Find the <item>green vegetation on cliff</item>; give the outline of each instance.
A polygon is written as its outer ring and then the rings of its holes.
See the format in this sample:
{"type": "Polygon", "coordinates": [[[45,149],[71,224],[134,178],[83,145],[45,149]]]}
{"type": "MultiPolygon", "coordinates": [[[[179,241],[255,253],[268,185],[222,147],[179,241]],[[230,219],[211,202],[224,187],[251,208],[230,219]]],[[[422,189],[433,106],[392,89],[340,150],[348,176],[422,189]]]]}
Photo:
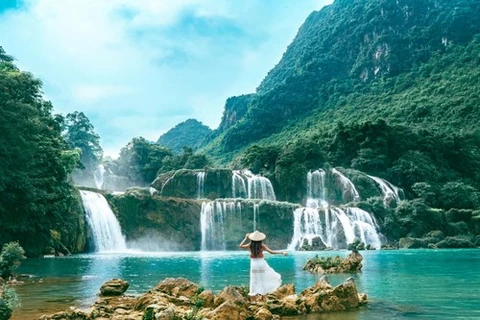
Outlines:
{"type": "Polygon", "coordinates": [[[74,252],[77,244],[75,236],[79,229],[78,224],[80,214],[83,220],[83,212],[70,179],[70,174],[77,165],[81,154],[76,150],[71,150],[61,135],[63,118],[52,115],[52,104],[42,99],[41,82],[29,73],[20,70],[13,64],[12,60],[0,46],[0,133],[0,206],[0,244],[18,240],[29,255],[36,255],[42,253],[46,247],[53,246],[52,231],[57,232],[58,240],[74,252]]]}
{"type": "Polygon", "coordinates": [[[189,119],[177,125],[173,128],[164,134],[158,139],[157,143],[161,145],[171,149],[175,153],[180,153],[184,147],[189,148],[196,150],[203,145],[205,139],[212,131],[209,127],[204,125],[200,122],[194,119],[189,119]]]}

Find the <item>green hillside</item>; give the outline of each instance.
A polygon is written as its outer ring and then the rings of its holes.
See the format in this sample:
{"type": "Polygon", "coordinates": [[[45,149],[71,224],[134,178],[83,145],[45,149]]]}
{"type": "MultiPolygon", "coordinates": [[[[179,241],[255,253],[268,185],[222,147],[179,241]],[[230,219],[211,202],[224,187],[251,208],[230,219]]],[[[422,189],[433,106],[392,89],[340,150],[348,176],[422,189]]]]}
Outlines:
{"type": "Polygon", "coordinates": [[[425,0],[368,0],[344,1],[340,0],[309,16],[279,63],[268,73],[255,94],[250,95],[248,111],[234,123],[219,127],[215,133],[216,138],[204,149],[220,162],[227,163],[253,143],[269,144],[290,141],[292,137],[320,130],[330,130],[334,122],[342,121],[346,124],[352,121],[371,120],[382,117],[389,124],[402,124],[446,132],[458,132],[462,129],[473,129],[478,121],[478,35],[480,31],[480,9],[477,2],[466,0],[443,1],[425,0]]]}
{"type": "Polygon", "coordinates": [[[190,148],[194,150],[198,149],[204,141],[205,139],[212,131],[209,127],[204,125],[200,122],[194,119],[189,119],[177,125],[173,128],[161,136],[160,137],[157,142],[159,144],[170,148],[173,152],[178,153],[182,151],[184,147],[190,148]]]}

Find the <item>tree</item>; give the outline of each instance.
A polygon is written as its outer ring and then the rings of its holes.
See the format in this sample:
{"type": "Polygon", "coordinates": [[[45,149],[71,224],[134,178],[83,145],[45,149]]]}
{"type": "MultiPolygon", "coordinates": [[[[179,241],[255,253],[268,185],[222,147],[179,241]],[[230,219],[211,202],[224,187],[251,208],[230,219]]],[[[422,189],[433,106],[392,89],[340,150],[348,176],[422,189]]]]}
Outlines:
{"type": "Polygon", "coordinates": [[[148,141],[142,137],[133,138],[126,146],[121,149],[119,158],[115,161],[116,165],[116,170],[115,174],[125,176],[138,185],[150,184],[156,177],[158,171],[162,166],[166,158],[173,156],[172,152],[167,148],[148,141]]]}
{"type": "Polygon", "coordinates": [[[22,259],[25,259],[25,252],[18,242],[11,242],[4,245],[0,254],[0,274],[2,278],[7,279],[13,274],[13,271],[17,269],[20,265],[22,259]]]}
{"type": "MultiPolygon", "coordinates": [[[[41,90],[42,82],[29,73],[19,70],[1,48],[0,53],[0,129],[0,198],[0,244],[16,240],[32,255],[41,254],[50,241],[50,229],[57,229],[66,237],[79,231],[72,232],[75,218],[74,213],[80,206],[69,177],[75,160],[72,154],[68,155],[70,148],[62,138],[60,118],[52,115],[52,104],[48,101],[43,100],[41,90]]],[[[66,242],[67,246],[73,245],[66,242]]]]}
{"type": "Polygon", "coordinates": [[[100,137],[95,133],[94,128],[87,116],[82,112],[75,111],[75,112],[67,114],[64,120],[65,131],[64,132],[64,138],[72,148],[79,148],[81,151],[81,155],[80,160],[82,165],[82,169],[93,172],[102,159],[103,151],[100,145],[100,137]]]}

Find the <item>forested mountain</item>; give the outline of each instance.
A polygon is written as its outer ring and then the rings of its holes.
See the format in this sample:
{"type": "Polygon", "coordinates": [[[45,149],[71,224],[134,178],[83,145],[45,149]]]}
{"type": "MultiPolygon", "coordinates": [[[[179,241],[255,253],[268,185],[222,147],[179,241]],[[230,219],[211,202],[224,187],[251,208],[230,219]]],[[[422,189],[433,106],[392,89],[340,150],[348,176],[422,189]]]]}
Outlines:
{"type": "Polygon", "coordinates": [[[227,102],[221,126],[212,134],[213,138],[203,150],[217,162],[237,167],[248,167],[269,177],[278,187],[282,197],[288,201],[298,201],[298,190],[305,190],[305,174],[310,170],[321,167],[340,166],[359,170],[382,177],[403,188],[408,199],[421,199],[406,211],[411,213],[418,204],[447,210],[451,208],[476,209],[480,204],[480,132],[478,128],[480,119],[480,3],[472,0],[339,0],[309,16],[279,62],[267,75],[254,94],[229,99],[242,101],[242,116],[226,122],[232,104],[227,102]]]}
{"type": "Polygon", "coordinates": [[[190,148],[193,150],[195,150],[202,146],[205,139],[212,131],[209,127],[204,125],[200,122],[194,119],[189,119],[177,125],[173,128],[164,134],[158,139],[157,143],[170,149],[174,152],[178,154],[182,151],[184,147],[190,148]]]}
{"type": "Polygon", "coordinates": [[[230,121],[229,126],[220,126],[215,133],[216,137],[205,150],[223,162],[228,161],[247,146],[280,131],[282,136],[292,134],[291,125],[302,130],[312,131],[312,127],[325,126],[329,129],[335,120],[348,123],[352,120],[383,118],[389,123],[402,124],[444,131],[458,131],[459,125],[471,129],[478,120],[478,111],[471,107],[478,95],[478,88],[475,84],[478,77],[478,56],[474,53],[478,48],[478,34],[480,30],[480,8],[476,0],[337,0],[331,5],[309,16],[279,62],[268,74],[259,86],[256,93],[249,96],[248,107],[243,111],[245,116],[237,118],[235,123],[230,121]]]}

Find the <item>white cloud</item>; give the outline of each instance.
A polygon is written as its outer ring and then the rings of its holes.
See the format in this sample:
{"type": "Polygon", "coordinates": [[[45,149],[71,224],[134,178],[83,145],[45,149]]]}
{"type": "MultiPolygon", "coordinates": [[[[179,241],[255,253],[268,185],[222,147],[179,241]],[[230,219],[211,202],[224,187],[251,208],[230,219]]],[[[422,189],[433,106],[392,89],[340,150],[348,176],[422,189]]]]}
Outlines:
{"type": "Polygon", "coordinates": [[[56,112],[65,113],[83,110],[91,120],[102,140],[103,148],[111,154],[129,141],[132,137],[141,136],[154,140],[179,122],[193,117],[214,128],[219,124],[225,101],[229,96],[253,92],[270,69],[275,65],[305,19],[311,11],[322,7],[322,1],[258,0],[231,1],[226,0],[25,0],[25,4],[15,11],[8,11],[0,15],[0,45],[18,60],[18,65],[34,74],[44,82],[44,90],[54,105],[56,112]]]}

